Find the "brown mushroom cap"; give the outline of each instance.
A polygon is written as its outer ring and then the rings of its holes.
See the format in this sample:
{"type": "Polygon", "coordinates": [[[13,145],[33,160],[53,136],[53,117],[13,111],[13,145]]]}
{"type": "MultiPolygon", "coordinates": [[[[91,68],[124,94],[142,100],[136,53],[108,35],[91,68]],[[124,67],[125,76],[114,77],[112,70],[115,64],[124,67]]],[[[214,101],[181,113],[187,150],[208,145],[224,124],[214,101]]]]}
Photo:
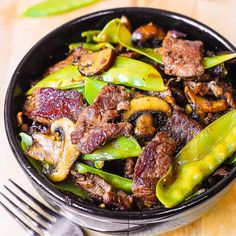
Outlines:
{"type": "Polygon", "coordinates": [[[144,96],[136,98],[135,98],[130,101],[130,108],[129,110],[124,112],[123,114],[123,118],[126,122],[127,121],[136,113],[145,112],[145,111],[156,112],[161,112],[165,113],[168,118],[171,114],[172,113],[170,105],[162,99],[152,96],[144,96]]]}
{"type": "Polygon", "coordinates": [[[150,137],[154,135],[156,131],[156,128],[154,126],[154,119],[152,115],[153,114],[147,113],[143,113],[142,115],[138,117],[136,121],[136,125],[134,130],[135,136],[139,139],[146,138],[150,137]]]}
{"type": "Polygon", "coordinates": [[[210,100],[200,96],[196,95],[190,87],[186,86],[185,87],[185,93],[186,95],[196,107],[196,108],[202,112],[209,112],[214,113],[224,111],[228,108],[228,105],[225,99],[210,100]]]}
{"type": "Polygon", "coordinates": [[[110,48],[106,48],[97,52],[89,53],[81,55],[81,56],[78,60],[78,68],[81,74],[87,76],[91,76],[98,75],[109,69],[112,65],[115,60],[116,56],[115,52],[114,50],[110,48]]]}
{"type": "Polygon", "coordinates": [[[154,25],[151,21],[151,23],[138,27],[132,34],[132,41],[135,45],[142,46],[144,45],[144,43],[151,39],[155,39],[158,41],[162,41],[164,38],[166,34],[164,30],[160,27],[156,25],[154,25]]]}

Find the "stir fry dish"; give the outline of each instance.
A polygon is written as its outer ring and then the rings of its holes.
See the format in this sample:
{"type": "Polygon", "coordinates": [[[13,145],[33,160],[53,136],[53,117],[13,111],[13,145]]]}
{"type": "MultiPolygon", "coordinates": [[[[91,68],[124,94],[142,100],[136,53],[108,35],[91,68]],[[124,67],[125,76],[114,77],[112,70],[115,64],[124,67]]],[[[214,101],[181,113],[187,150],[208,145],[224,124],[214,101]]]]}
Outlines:
{"type": "Polygon", "coordinates": [[[68,46],[68,55],[62,60],[48,68],[43,77],[32,85],[26,94],[24,106],[17,116],[17,121],[20,128],[21,146],[27,157],[39,172],[51,181],[55,187],[80,200],[89,202],[99,207],[114,210],[133,210],[171,208],[211,188],[214,184],[228,175],[236,160],[236,112],[235,91],[230,82],[231,71],[235,64],[236,53],[208,50],[202,41],[190,39],[188,34],[171,29],[164,29],[152,21],[133,30],[130,20],[123,16],[107,23],[103,29],[82,32],[83,42],[76,42],[68,46]]]}

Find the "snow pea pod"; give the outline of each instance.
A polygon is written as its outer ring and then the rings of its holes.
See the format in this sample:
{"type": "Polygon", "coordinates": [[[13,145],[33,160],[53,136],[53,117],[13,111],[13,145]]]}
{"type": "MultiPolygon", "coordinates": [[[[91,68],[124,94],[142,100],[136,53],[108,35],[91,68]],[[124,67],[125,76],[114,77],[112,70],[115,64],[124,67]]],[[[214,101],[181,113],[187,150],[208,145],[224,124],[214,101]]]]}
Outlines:
{"type": "Polygon", "coordinates": [[[236,109],[226,114],[208,126],[196,136],[180,151],[165,176],[160,179],[156,187],[156,195],[160,202],[169,208],[175,206],[183,201],[192,194],[197,186],[228,158],[236,151],[236,109]]]}
{"type": "MultiPolygon", "coordinates": [[[[89,199],[89,198],[86,192],[79,188],[74,184],[73,180],[69,178],[69,179],[63,181],[59,183],[53,183],[54,186],[59,189],[64,191],[71,192],[79,196],[84,199],[89,199]]],[[[19,135],[21,138],[21,147],[24,152],[25,152],[28,146],[32,145],[33,141],[31,136],[23,132],[19,133],[19,135]]],[[[43,167],[41,162],[34,159],[28,156],[27,157],[28,159],[32,165],[38,172],[42,173],[42,171],[43,167]]]]}
{"type": "Polygon", "coordinates": [[[76,162],[75,169],[77,172],[82,174],[87,173],[97,174],[107,182],[113,186],[114,188],[122,190],[129,193],[131,192],[132,182],[132,180],[126,178],[113,174],[97,169],[89,166],[82,163],[77,163],[76,162]]]}
{"type": "Polygon", "coordinates": [[[103,48],[105,47],[114,49],[114,47],[109,43],[104,42],[102,43],[96,43],[98,44],[90,43],[80,42],[78,43],[73,43],[69,45],[69,50],[70,52],[74,50],[79,47],[81,47],[87,50],[92,51],[98,51],[103,48]]]}
{"type": "Polygon", "coordinates": [[[97,2],[100,0],[54,0],[46,0],[42,2],[41,2],[30,7],[23,13],[23,16],[30,17],[41,17],[50,16],[63,13],[66,12],[83,7],[97,2]]]}
{"type": "Polygon", "coordinates": [[[87,30],[89,31],[85,31],[81,33],[81,37],[86,38],[86,42],[89,43],[93,43],[95,42],[93,38],[93,37],[98,35],[101,31],[102,30],[87,30]]]}
{"type": "Polygon", "coordinates": [[[134,137],[131,136],[127,138],[127,137],[122,136],[106,144],[99,149],[94,152],[95,153],[90,154],[86,154],[82,156],[82,159],[85,160],[97,161],[98,160],[111,160],[122,159],[132,157],[136,157],[142,154],[142,150],[140,146],[134,137]]]}
{"type": "Polygon", "coordinates": [[[167,87],[165,86],[162,78],[158,71],[152,66],[148,64],[138,60],[122,57],[118,57],[113,65],[108,71],[103,73],[101,77],[102,80],[109,83],[120,84],[130,87],[138,88],[139,89],[144,90],[159,91],[163,91],[167,89],[167,87]]]}
{"type": "Polygon", "coordinates": [[[229,54],[220,55],[216,56],[208,57],[204,57],[203,64],[205,69],[207,69],[213,67],[222,63],[231,59],[236,58],[236,53],[231,53],[229,54]]]}
{"type": "Polygon", "coordinates": [[[85,81],[85,98],[89,104],[92,104],[98,95],[102,88],[106,85],[107,85],[107,83],[102,81],[89,78],[86,78],[85,81]]]}
{"type": "Polygon", "coordinates": [[[26,95],[28,95],[32,94],[33,90],[36,88],[41,88],[46,87],[55,88],[63,90],[72,89],[76,89],[81,90],[84,86],[84,78],[79,72],[77,66],[71,65],[69,65],[47,76],[34,85],[31,89],[27,91],[26,95]]]}
{"type": "Polygon", "coordinates": [[[155,49],[149,48],[137,48],[133,46],[131,39],[131,34],[129,30],[121,23],[120,19],[116,18],[108,22],[103,29],[98,35],[93,37],[94,41],[99,42],[119,43],[121,45],[129,49],[129,50],[134,51],[151,59],[159,63],[162,63],[161,57],[162,56],[153,50],[155,49]]]}

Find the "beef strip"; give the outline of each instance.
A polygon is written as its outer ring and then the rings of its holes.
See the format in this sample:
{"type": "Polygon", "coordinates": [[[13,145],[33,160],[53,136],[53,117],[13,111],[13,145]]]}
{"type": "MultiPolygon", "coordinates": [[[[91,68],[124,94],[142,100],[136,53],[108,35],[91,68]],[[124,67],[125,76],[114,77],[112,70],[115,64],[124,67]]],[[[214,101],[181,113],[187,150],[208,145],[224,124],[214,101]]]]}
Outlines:
{"type": "Polygon", "coordinates": [[[171,163],[172,157],[176,149],[176,143],[173,138],[171,138],[168,132],[164,131],[157,134],[153,140],[145,147],[141,156],[139,157],[135,166],[134,176],[132,188],[133,196],[137,198],[142,198],[145,205],[150,206],[156,203],[157,199],[156,200],[155,190],[157,182],[167,171],[171,163]]]}
{"type": "Polygon", "coordinates": [[[197,134],[202,130],[202,126],[196,121],[190,118],[186,115],[180,111],[174,109],[171,117],[168,118],[166,123],[164,127],[161,128],[161,130],[165,130],[171,133],[171,136],[177,141],[178,145],[180,145],[188,142],[197,134]]]}
{"type": "Polygon", "coordinates": [[[203,55],[203,43],[200,41],[192,41],[181,39],[171,37],[169,32],[163,41],[162,59],[164,64],[166,74],[171,75],[182,77],[188,77],[199,76],[204,73],[204,68],[202,63],[203,55]]]}
{"type": "Polygon", "coordinates": [[[71,53],[68,57],[61,61],[60,61],[52,66],[46,71],[45,76],[46,76],[59,70],[60,69],[61,69],[71,64],[77,60],[79,56],[85,53],[86,53],[88,52],[84,49],[80,47],[78,48],[71,53]]]}
{"type": "Polygon", "coordinates": [[[136,163],[136,159],[138,158],[131,157],[129,159],[128,157],[125,161],[124,172],[124,176],[127,178],[133,179],[134,172],[134,168],[136,163]]]}
{"type": "Polygon", "coordinates": [[[131,196],[120,190],[116,190],[109,184],[103,179],[100,176],[90,173],[81,174],[77,172],[73,171],[71,171],[72,176],[73,174],[75,184],[83,190],[87,192],[91,198],[97,201],[102,202],[108,205],[112,205],[117,207],[122,210],[125,209],[129,209],[132,207],[133,203],[133,199],[131,196]]]}
{"type": "Polygon", "coordinates": [[[84,107],[82,99],[82,95],[75,90],[65,91],[60,90],[51,88],[36,88],[31,96],[28,97],[25,103],[24,108],[24,113],[31,119],[39,122],[45,124],[50,124],[54,120],[62,117],[66,117],[75,121],[77,120],[79,114],[84,107]]]}
{"type": "Polygon", "coordinates": [[[76,144],[78,149],[83,153],[92,153],[107,142],[122,135],[128,136],[131,132],[132,126],[129,122],[110,123],[115,119],[117,119],[120,115],[121,110],[129,108],[128,102],[130,99],[130,93],[126,92],[125,88],[122,86],[105,85],[99,95],[95,101],[92,105],[84,109],[79,115],[76,125],[76,129],[71,135],[73,144],[76,144]]]}

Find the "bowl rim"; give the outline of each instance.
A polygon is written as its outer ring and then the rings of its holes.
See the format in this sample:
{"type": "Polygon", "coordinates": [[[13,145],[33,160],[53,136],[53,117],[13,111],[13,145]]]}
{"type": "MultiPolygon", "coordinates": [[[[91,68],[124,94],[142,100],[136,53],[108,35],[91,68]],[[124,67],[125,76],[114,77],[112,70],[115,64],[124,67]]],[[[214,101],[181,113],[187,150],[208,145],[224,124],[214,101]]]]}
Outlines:
{"type": "Polygon", "coordinates": [[[49,37],[65,28],[94,17],[103,16],[115,13],[125,14],[125,12],[133,12],[138,11],[148,15],[148,12],[153,12],[183,21],[188,24],[190,24],[202,30],[206,33],[210,34],[231,51],[236,51],[236,48],[226,39],[208,26],[196,20],[184,15],[170,11],[155,8],[135,7],[122,7],[120,8],[115,8],[98,11],[81,16],[63,24],[47,34],[34,45],[23,58],[17,67],[9,83],[5,98],[4,109],[4,119],[5,129],[10,146],[14,155],[28,177],[38,186],[48,193],[53,200],[72,208],[77,211],[89,214],[98,215],[102,217],[106,217],[123,220],[140,220],[156,218],[162,219],[167,218],[176,214],[181,213],[193,208],[210,199],[218,193],[226,188],[236,177],[236,166],[231,170],[230,174],[212,187],[203,193],[190,199],[175,207],[171,208],[136,211],[113,211],[106,209],[102,209],[100,208],[72,198],[69,205],[66,194],[57,189],[47,182],[46,183],[45,178],[41,175],[32,167],[19,146],[17,140],[17,136],[14,135],[13,125],[10,118],[10,104],[15,84],[18,76],[18,72],[24,65],[25,61],[27,61],[31,54],[38,46],[49,38],[49,37]]]}

